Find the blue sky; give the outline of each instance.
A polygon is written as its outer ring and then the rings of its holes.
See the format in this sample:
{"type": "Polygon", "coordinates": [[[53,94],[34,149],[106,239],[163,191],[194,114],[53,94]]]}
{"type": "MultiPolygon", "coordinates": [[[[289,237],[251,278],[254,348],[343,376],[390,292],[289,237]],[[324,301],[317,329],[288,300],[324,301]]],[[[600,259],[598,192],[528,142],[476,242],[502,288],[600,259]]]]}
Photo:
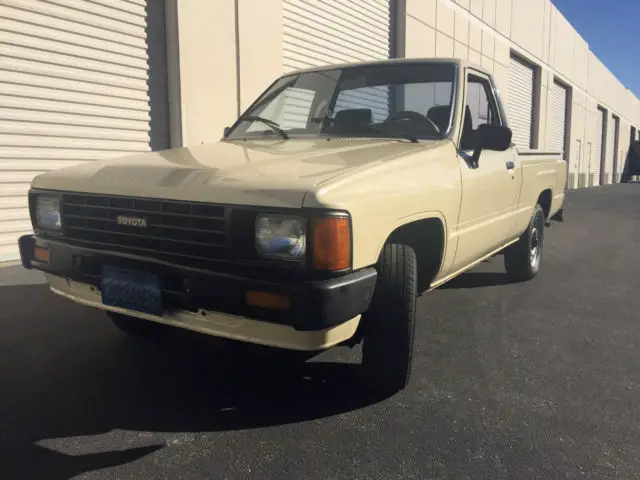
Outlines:
{"type": "Polygon", "coordinates": [[[592,51],[622,83],[640,98],[640,30],[638,22],[640,18],[640,0],[551,0],[589,45],[592,51]]]}

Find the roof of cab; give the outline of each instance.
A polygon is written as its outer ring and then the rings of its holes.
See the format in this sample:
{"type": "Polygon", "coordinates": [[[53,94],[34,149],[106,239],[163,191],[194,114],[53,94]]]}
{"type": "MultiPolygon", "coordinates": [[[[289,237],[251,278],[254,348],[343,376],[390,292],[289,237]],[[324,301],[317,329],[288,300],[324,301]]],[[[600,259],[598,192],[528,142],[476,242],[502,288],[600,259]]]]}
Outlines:
{"type": "Polygon", "coordinates": [[[417,57],[415,58],[399,58],[359,62],[355,62],[336,64],[329,64],[308,68],[292,70],[282,76],[287,76],[295,74],[322,71],[356,67],[371,66],[393,64],[406,64],[433,63],[446,63],[455,64],[462,68],[469,67],[490,77],[490,72],[480,66],[468,61],[458,58],[425,58],[417,57]]]}

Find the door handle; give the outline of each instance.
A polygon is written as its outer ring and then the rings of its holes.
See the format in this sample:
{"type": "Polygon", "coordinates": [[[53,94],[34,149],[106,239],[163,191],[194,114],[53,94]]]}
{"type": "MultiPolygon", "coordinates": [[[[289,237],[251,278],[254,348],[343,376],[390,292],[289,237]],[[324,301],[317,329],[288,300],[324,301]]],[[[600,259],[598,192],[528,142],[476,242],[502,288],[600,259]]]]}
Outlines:
{"type": "Polygon", "coordinates": [[[515,163],[512,161],[507,161],[506,164],[506,168],[510,170],[514,169],[515,167],[515,163]]]}

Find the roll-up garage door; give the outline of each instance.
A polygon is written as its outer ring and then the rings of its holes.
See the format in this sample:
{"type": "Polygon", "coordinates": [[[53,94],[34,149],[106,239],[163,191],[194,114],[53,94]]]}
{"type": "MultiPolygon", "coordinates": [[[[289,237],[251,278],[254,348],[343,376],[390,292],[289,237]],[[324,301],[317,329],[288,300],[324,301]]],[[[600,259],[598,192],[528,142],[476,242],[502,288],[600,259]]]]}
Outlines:
{"type": "Polygon", "coordinates": [[[535,75],[534,68],[513,55],[510,60],[509,71],[508,116],[509,124],[513,132],[513,142],[521,149],[526,150],[532,148],[533,113],[534,103],[535,75]]]}
{"type": "Polygon", "coordinates": [[[619,174],[621,169],[621,165],[622,155],[620,149],[620,118],[616,116],[612,116],[613,123],[613,140],[612,145],[614,157],[612,171],[612,183],[619,183],[619,174]]]}
{"type": "MultiPolygon", "coordinates": [[[[357,2],[351,2],[327,0],[283,0],[283,64],[285,72],[297,69],[333,64],[388,59],[390,55],[391,18],[390,11],[390,0],[361,0],[357,2]]],[[[371,110],[373,121],[379,121],[387,117],[389,110],[389,96],[387,88],[368,88],[345,93],[340,96],[333,112],[346,109],[367,108],[371,110]]],[[[288,128],[305,126],[313,99],[312,92],[297,91],[290,92],[283,109],[283,127],[288,128]]]]}
{"type": "Polygon", "coordinates": [[[390,17],[390,0],[361,0],[354,2],[327,0],[283,0],[283,63],[285,72],[295,69],[312,67],[329,64],[387,59],[390,54],[390,38],[391,32],[390,17]]]}
{"type": "Polygon", "coordinates": [[[608,121],[607,145],[606,154],[606,167],[605,172],[606,174],[604,178],[606,184],[613,183],[613,174],[614,158],[616,154],[616,120],[614,116],[613,118],[608,121]]]}
{"type": "Polygon", "coordinates": [[[566,132],[566,116],[568,96],[567,88],[555,81],[551,85],[550,91],[551,101],[551,131],[549,148],[555,152],[564,152],[566,158],[565,146],[566,132]]]}
{"type": "Polygon", "coordinates": [[[594,134],[593,151],[593,160],[591,174],[591,185],[600,185],[600,176],[603,150],[604,146],[603,142],[604,130],[604,118],[605,112],[598,108],[596,115],[596,122],[594,134]]]}
{"type": "Polygon", "coordinates": [[[168,141],[164,9],[163,1],[127,0],[1,0],[0,10],[0,261],[18,259],[16,242],[19,235],[31,231],[26,196],[31,180],[39,173],[80,163],[168,147],[168,141]]]}

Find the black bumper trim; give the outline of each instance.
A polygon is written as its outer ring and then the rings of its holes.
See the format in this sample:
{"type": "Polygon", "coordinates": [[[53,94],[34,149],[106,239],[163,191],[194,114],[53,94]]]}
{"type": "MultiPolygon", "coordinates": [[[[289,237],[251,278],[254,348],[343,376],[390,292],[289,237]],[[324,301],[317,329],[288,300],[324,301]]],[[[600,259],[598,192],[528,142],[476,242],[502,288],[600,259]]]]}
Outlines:
{"type": "Polygon", "coordinates": [[[23,266],[28,269],[35,269],[80,282],[99,286],[101,266],[106,264],[151,272],[160,276],[163,288],[163,302],[167,309],[181,309],[195,311],[201,309],[221,312],[284,325],[289,325],[300,331],[322,330],[338,325],[367,311],[375,288],[377,273],[372,267],[334,278],[321,280],[307,280],[292,276],[288,279],[256,277],[244,276],[198,269],[140,256],[73,245],[57,239],[42,238],[27,234],[19,239],[20,252],[23,266]],[[291,308],[287,311],[264,310],[246,305],[244,298],[247,290],[257,290],[288,295],[291,300],[291,308]],[[34,245],[48,246],[50,250],[50,263],[44,264],[34,261],[32,255],[34,245]]]}

